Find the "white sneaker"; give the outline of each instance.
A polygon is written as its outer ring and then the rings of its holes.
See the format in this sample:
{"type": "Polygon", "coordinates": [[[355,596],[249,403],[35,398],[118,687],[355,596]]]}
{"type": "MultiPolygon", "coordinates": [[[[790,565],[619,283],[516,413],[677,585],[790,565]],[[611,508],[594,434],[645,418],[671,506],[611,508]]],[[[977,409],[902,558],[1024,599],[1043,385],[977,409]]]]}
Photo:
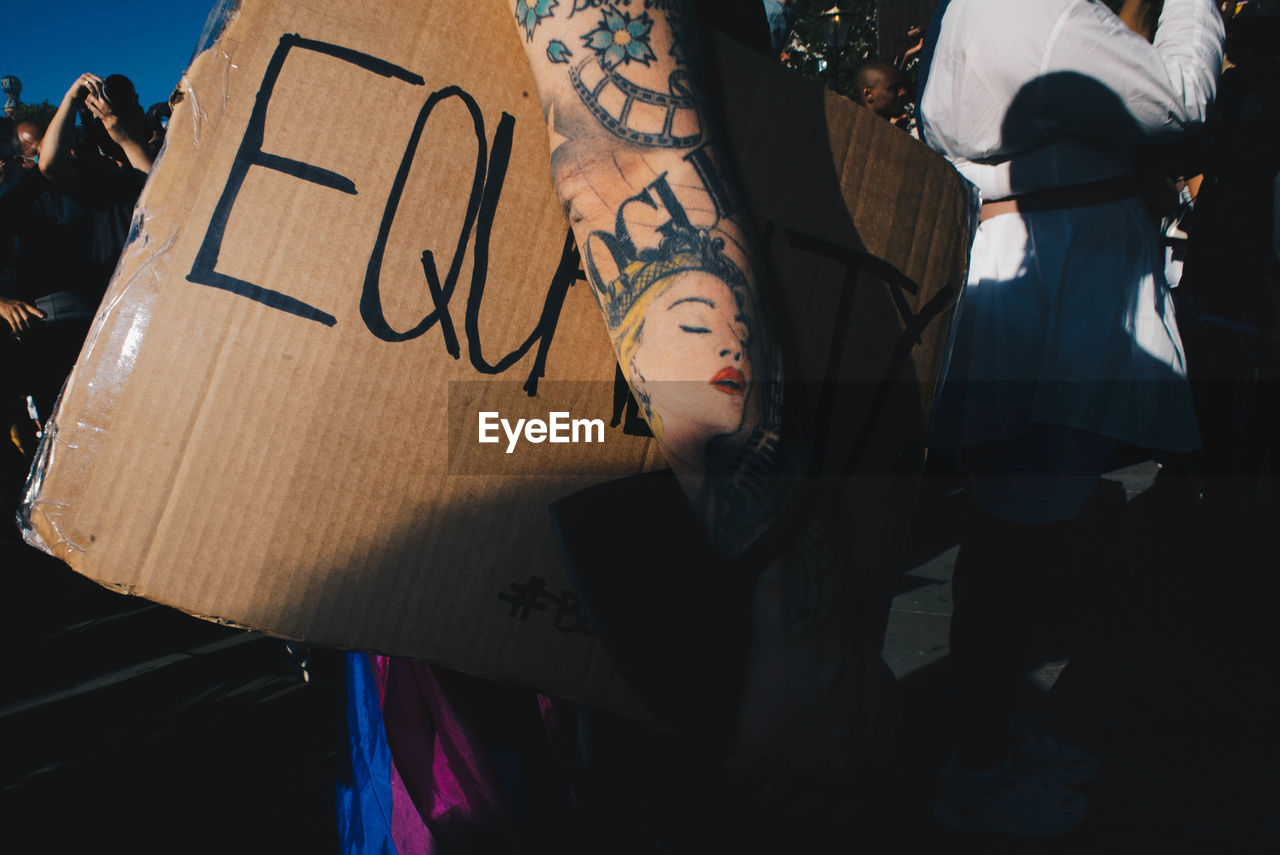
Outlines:
{"type": "Polygon", "coordinates": [[[942,774],[942,790],[933,812],[944,825],[961,832],[987,832],[1047,836],[1060,835],[1078,826],[1086,817],[1086,802],[1083,795],[1039,778],[1009,761],[988,770],[968,770],[952,761],[942,774]]]}
{"type": "Polygon", "coordinates": [[[1085,752],[1060,742],[1031,725],[1025,709],[1014,714],[1010,721],[1010,734],[1019,764],[1026,767],[1029,772],[1045,781],[1063,786],[1072,786],[1089,782],[1097,776],[1099,764],[1095,758],[1085,752]]]}

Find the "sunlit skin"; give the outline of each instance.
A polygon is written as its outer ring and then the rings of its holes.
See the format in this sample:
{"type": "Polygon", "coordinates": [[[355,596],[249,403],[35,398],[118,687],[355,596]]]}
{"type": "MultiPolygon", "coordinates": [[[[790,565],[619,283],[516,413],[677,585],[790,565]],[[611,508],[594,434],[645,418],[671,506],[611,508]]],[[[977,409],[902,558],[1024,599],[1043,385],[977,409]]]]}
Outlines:
{"type": "Polygon", "coordinates": [[[631,380],[638,392],[648,398],[650,407],[661,422],[664,441],[681,444],[687,441],[707,441],[711,436],[733,434],[742,429],[751,376],[749,329],[731,289],[724,281],[708,273],[688,272],[673,277],[674,281],[648,308],[630,364],[631,380]]]}

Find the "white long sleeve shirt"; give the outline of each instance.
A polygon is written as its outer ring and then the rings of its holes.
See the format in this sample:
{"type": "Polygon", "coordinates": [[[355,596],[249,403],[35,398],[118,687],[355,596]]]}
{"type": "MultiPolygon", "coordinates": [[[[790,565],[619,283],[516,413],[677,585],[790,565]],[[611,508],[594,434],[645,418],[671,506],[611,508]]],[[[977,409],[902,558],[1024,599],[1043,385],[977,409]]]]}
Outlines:
{"type": "Polygon", "coordinates": [[[931,31],[922,80],[920,111],[924,140],[949,158],[989,201],[1050,187],[1071,185],[1132,173],[1132,146],[1172,140],[1204,123],[1222,63],[1223,24],[1212,0],[1166,0],[1153,45],[1131,32],[1115,14],[1097,0],[951,0],[931,31]]]}

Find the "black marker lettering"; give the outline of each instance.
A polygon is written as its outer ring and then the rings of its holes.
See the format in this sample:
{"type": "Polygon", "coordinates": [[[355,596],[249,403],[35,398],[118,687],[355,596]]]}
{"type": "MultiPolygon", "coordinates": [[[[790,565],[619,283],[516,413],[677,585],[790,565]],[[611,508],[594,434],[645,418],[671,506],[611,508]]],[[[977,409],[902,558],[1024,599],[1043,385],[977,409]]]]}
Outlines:
{"type": "Polygon", "coordinates": [[[532,575],[525,583],[512,583],[508,586],[513,593],[497,593],[497,598],[511,604],[508,616],[525,623],[533,611],[546,611],[548,607],[540,600],[555,597],[546,588],[546,579],[532,575]]]}
{"type": "MultiPolygon", "coordinates": [[[[396,175],[387,201],[375,244],[370,256],[360,302],[360,314],[367,328],[379,339],[390,342],[406,341],[422,335],[447,314],[449,301],[454,291],[463,260],[465,249],[482,203],[482,193],[486,187],[485,161],[487,144],[482,114],[474,98],[458,87],[448,87],[431,94],[420,111],[396,175]],[[447,98],[457,98],[465,105],[472,119],[477,148],[471,191],[463,225],[450,267],[442,284],[434,267],[434,256],[428,251],[424,252],[423,260],[424,270],[435,308],[410,330],[399,332],[391,328],[383,315],[379,287],[380,273],[384,254],[401,197],[426,124],[436,106],[447,98]],[[432,288],[432,278],[436,279],[437,287],[432,288]]],[[[449,331],[445,333],[447,347],[452,328],[451,318],[448,323],[449,331]]],[[[450,354],[457,357],[456,335],[450,354]]],[[[478,270],[483,261],[478,254],[475,263],[478,270]]],[[[498,143],[495,138],[495,154],[498,143]]]]}
{"type": "Polygon", "coordinates": [[[433,303],[437,308],[442,335],[444,339],[447,352],[456,360],[460,358],[460,348],[451,317],[447,310],[448,300],[442,289],[434,262],[434,257],[430,250],[424,250],[422,256],[422,264],[428,287],[433,303]]]}
{"type": "Polygon", "coordinates": [[[904,326],[885,372],[876,388],[867,416],[859,430],[845,464],[845,471],[850,475],[854,471],[887,402],[890,390],[912,348],[930,322],[939,315],[954,298],[955,289],[948,284],[917,314],[912,313],[903,293],[919,294],[919,286],[889,263],[866,252],[830,242],[809,234],[788,230],[787,235],[792,246],[842,263],[846,269],[836,313],[824,376],[815,411],[815,467],[823,463],[830,431],[836,386],[852,309],[857,279],[861,272],[869,273],[887,284],[904,326]]]}
{"type": "Polygon", "coordinates": [[[647,423],[639,414],[639,405],[619,365],[615,365],[615,373],[613,393],[613,403],[610,427],[618,427],[621,422],[623,434],[641,437],[653,437],[652,432],[647,423]]]}
{"type": "Polygon", "coordinates": [[[537,328],[539,344],[534,363],[524,388],[530,396],[536,395],[538,381],[545,373],[545,367],[550,345],[556,330],[560,313],[569,289],[575,282],[587,278],[581,268],[581,259],[572,231],[568,230],[561,258],[549,288],[537,328]]]}
{"type": "Polygon", "coordinates": [[[424,78],[401,67],[375,57],[333,44],[303,38],[295,34],[282,35],[266,70],[249,122],[229,175],[187,279],[191,282],[229,291],[289,313],[330,326],[337,322],[333,315],[294,297],[215,271],[227,223],[249,170],[255,166],[282,172],[300,179],[355,195],[356,189],[351,179],[321,168],[262,150],[267,114],[273,91],[290,52],[295,48],[328,55],[385,77],[398,79],[414,85],[424,85],[424,78]]]}
{"type": "Polygon", "coordinates": [[[920,311],[912,316],[898,337],[888,363],[871,401],[867,416],[855,437],[842,473],[849,477],[854,474],[888,399],[892,386],[899,375],[914,345],[920,341],[924,330],[954,302],[958,289],[949,283],[937,292],[920,311]]]}

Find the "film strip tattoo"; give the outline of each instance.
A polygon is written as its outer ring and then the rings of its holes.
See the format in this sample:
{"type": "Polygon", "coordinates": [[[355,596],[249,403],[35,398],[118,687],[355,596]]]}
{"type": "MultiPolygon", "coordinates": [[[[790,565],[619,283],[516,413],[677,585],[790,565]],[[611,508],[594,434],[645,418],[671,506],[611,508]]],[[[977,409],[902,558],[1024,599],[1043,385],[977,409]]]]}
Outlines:
{"type": "Polygon", "coordinates": [[[568,71],[575,90],[582,102],[604,128],[614,135],[633,144],[665,148],[693,148],[706,138],[700,126],[693,134],[677,135],[672,130],[681,112],[687,112],[696,123],[697,107],[690,92],[688,72],[674,71],[668,79],[669,92],[663,93],[630,82],[612,67],[598,61],[598,57],[589,57],[568,71]],[[629,126],[628,122],[637,104],[659,108],[664,114],[660,130],[642,130],[629,126]],[[619,96],[623,100],[615,113],[606,105],[617,102],[619,96]]]}

